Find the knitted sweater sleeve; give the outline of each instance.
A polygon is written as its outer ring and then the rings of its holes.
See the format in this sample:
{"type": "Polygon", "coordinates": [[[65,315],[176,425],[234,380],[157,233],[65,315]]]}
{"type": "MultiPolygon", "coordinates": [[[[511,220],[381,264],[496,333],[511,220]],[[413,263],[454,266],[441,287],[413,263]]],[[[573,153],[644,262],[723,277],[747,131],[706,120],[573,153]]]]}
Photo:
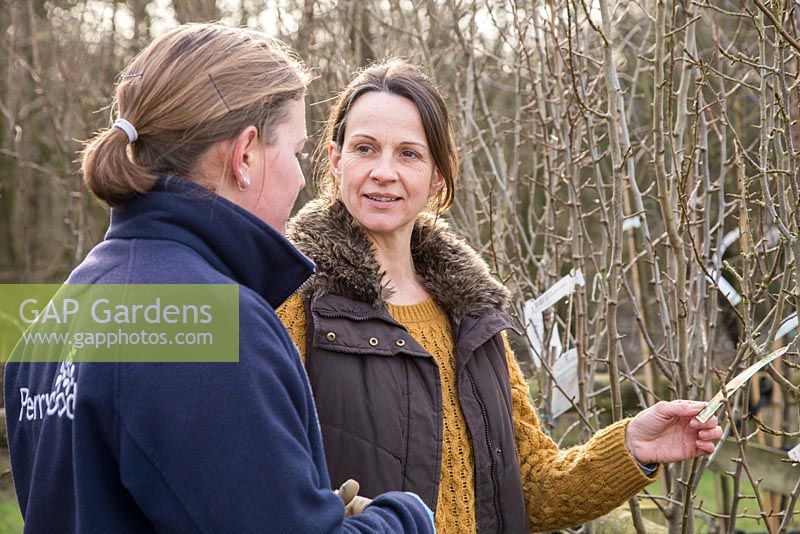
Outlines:
{"type": "Polygon", "coordinates": [[[505,345],[512,392],[513,423],[528,517],[532,531],[548,530],[577,525],[605,514],[629,499],[654,480],[658,472],[647,478],[624,444],[625,429],[629,420],[622,420],[596,433],[587,443],[561,451],[554,441],[542,432],[537,414],[529,399],[529,389],[512,350],[505,339],[505,345]]]}
{"type": "Polygon", "coordinates": [[[305,364],[306,336],[307,321],[303,299],[299,293],[293,293],[276,311],[276,312],[297,348],[301,359],[305,364]]]}

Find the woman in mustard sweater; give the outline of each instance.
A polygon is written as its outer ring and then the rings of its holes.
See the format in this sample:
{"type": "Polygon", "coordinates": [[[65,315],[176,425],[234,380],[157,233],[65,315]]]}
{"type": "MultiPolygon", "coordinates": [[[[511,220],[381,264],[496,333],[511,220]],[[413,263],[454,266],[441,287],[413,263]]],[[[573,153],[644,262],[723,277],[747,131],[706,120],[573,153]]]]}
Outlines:
{"type": "Polygon", "coordinates": [[[575,525],[606,513],[653,481],[658,464],[710,453],[721,432],[714,417],[704,425],[693,419],[705,403],[682,401],[664,402],[598,432],[588,443],[562,451],[542,431],[524,379],[503,332],[513,326],[505,310],[509,292],[490,275],[486,265],[467,244],[455,236],[438,216],[451,205],[459,166],[446,106],[436,88],[417,68],[396,59],[361,72],[342,93],[329,115],[325,136],[327,160],[319,198],[307,204],[289,224],[287,236],[316,263],[316,275],[278,311],[298,347],[312,384],[332,481],[337,485],[352,477],[359,482],[366,498],[394,488],[416,492],[434,511],[438,532],[527,532],[575,525]]]}

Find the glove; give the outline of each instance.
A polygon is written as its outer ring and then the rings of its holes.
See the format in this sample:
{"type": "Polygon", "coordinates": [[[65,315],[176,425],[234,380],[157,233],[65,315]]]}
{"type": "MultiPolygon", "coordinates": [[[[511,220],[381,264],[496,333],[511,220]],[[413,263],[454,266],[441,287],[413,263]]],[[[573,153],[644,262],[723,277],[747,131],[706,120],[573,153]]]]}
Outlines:
{"type": "Polygon", "coordinates": [[[342,486],[334,492],[342,499],[344,506],[344,516],[348,517],[356,515],[360,513],[370,504],[372,500],[358,495],[360,487],[359,483],[353,479],[349,479],[342,484],[342,486]]]}

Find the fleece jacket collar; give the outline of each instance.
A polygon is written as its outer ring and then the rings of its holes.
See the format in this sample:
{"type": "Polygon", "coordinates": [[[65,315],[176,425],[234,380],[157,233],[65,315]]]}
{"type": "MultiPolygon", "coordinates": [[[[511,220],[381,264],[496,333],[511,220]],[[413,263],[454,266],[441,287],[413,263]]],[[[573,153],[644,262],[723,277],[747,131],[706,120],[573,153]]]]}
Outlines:
{"type": "Polygon", "coordinates": [[[194,249],[216,269],[262,296],[274,309],[303,284],[313,272],[314,265],[278,232],[248,211],[196,184],[179,178],[162,176],[150,191],[129,201],[124,208],[111,209],[111,223],[105,239],[149,239],[174,241],[194,249]]]}

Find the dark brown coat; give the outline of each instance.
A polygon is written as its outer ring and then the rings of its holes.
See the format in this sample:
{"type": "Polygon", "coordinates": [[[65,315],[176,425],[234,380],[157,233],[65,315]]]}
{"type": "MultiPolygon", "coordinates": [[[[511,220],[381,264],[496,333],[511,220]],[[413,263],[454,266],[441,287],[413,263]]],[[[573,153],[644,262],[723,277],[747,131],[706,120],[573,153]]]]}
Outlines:
{"type": "MultiPolygon", "coordinates": [[[[389,314],[384,305],[391,294],[381,282],[382,276],[370,243],[340,202],[326,207],[320,200],[308,204],[290,224],[288,235],[298,248],[317,263],[317,273],[302,290],[308,321],[306,364],[316,401],[332,482],[336,485],[351,477],[360,481],[363,495],[372,496],[390,490],[414,491],[435,511],[440,477],[442,436],[442,397],[438,368],[433,358],[389,314]]],[[[513,327],[510,318],[503,310],[509,294],[489,273],[485,264],[469,246],[451,234],[443,222],[421,215],[412,235],[412,250],[415,266],[427,289],[448,314],[454,335],[458,397],[467,423],[475,460],[475,493],[476,521],[479,532],[528,532],[528,527],[513,428],[509,377],[501,331],[513,327]]]]}

